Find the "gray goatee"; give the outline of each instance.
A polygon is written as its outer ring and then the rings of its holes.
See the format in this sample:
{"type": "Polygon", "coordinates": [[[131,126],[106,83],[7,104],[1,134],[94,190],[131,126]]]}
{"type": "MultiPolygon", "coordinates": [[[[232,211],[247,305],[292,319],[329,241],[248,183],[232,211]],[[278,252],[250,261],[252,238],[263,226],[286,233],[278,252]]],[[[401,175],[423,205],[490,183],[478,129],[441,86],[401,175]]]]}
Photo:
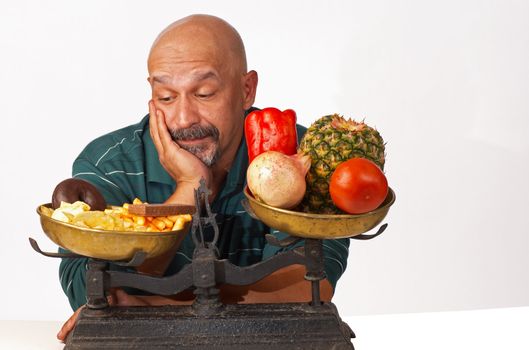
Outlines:
{"type": "Polygon", "coordinates": [[[213,126],[203,126],[196,124],[188,128],[182,129],[173,129],[169,131],[171,136],[172,140],[176,142],[184,149],[198,157],[206,166],[211,167],[219,159],[220,155],[219,147],[218,146],[219,132],[217,128],[213,126]],[[211,143],[199,145],[189,145],[181,144],[177,141],[182,141],[198,139],[210,136],[215,141],[211,145],[211,143]]]}

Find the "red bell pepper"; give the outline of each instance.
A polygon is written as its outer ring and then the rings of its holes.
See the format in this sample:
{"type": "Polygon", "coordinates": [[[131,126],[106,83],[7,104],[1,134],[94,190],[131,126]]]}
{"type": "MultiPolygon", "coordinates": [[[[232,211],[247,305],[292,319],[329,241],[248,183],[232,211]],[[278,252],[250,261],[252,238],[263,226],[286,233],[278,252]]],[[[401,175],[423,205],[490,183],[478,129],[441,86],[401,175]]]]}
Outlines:
{"type": "Polygon", "coordinates": [[[249,164],[258,155],[266,151],[277,151],[289,155],[296,154],[297,146],[296,115],[295,111],[288,109],[282,112],[276,108],[270,107],[251,112],[245,119],[245,134],[248,150],[249,164]]]}

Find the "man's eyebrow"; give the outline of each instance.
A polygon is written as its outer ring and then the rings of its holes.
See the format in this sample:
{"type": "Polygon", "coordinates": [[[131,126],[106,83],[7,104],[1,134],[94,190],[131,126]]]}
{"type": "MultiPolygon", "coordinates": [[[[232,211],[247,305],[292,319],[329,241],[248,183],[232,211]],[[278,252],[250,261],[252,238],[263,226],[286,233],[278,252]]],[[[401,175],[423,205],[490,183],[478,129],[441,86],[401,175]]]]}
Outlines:
{"type": "Polygon", "coordinates": [[[153,76],[152,78],[154,84],[154,82],[162,84],[168,84],[172,81],[171,80],[170,76],[164,75],[160,76],[153,76]]]}
{"type": "MultiPolygon", "coordinates": [[[[192,79],[199,82],[205,80],[209,79],[213,79],[217,80],[219,79],[217,74],[213,71],[201,71],[192,74],[192,79]]],[[[172,77],[168,75],[156,75],[152,77],[153,81],[153,82],[163,84],[169,85],[172,81],[172,77]]]]}
{"type": "Polygon", "coordinates": [[[209,79],[214,78],[212,79],[218,80],[218,77],[216,73],[212,71],[207,71],[203,72],[198,72],[194,74],[193,75],[193,79],[197,81],[200,81],[209,79]]]}

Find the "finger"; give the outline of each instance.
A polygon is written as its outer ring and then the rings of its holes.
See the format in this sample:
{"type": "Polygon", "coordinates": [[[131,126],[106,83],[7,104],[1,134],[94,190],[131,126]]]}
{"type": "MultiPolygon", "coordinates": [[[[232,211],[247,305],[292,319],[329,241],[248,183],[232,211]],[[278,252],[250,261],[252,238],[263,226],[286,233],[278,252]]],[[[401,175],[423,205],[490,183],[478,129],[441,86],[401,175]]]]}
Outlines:
{"type": "Polygon", "coordinates": [[[130,306],[130,296],[126,292],[121,289],[116,289],[115,292],[114,297],[115,295],[115,302],[117,306],[130,306]]]}
{"type": "Polygon", "coordinates": [[[159,113],[155,105],[153,100],[149,100],[149,116],[150,114],[149,121],[150,131],[151,137],[159,154],[163,154],[164,151],[163,146],[160,140],[158,126],[159,113]]]}
{"type": "Polygon", "coordinates": [[[116,289],[115,293],[117,305],[122,306],[133,306],[146,305],[142,298],[132,295],[127,294],[126,292],[121,289],[116,289]]]}
{"type": "Polygon", "coordinates": [[[158,123],[158,112],[153,100],[151,99],[149,102],[149,113],[150,117],[149,119],[150,131],[151,137],[155,146],[159,153],[163,153],[163,148],[161,144],[159,136],[158,123]]]}
{"type": "Polygon", "coordinates": [[[74,327],[78,317],[80,313],[84,308],[85,306],[83,305],[75,311],[71,317],[64,323],[61,329],[58,333],[57,335],[57,339],[64,342],[66,338],[70,332],[74,327]]]}
{"type": "Polygon", "coordinates": [[[168,129],[165,119],[165,117],[161,111],[157,110],[157,118],[158,126],[157,124],[158,134],[159,138],[163,148],[166,152],[172,148],[180,149],[179,145],[173,141],[168,129]]]}
{"type": "Polygon", "coordinates": [[[115,306],[117,303],[117,299],[115,295],[117,288],[112,288],[108,290],[107,295],[107,301],[110,307],[111,306],[115,306]]]}

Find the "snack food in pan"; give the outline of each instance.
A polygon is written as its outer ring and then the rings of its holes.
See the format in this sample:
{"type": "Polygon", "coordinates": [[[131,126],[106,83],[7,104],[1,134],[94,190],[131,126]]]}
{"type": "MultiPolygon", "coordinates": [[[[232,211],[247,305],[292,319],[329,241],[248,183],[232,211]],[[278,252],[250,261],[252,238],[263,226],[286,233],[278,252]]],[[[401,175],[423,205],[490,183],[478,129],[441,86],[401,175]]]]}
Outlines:
{"type": "MultiPolygon", "coordinates": [[[[61,210],[63,215],[67,218],[68,222],[51,219],[54,212],[50,203],[37,208],[43,230],[52,241],[63,248],[75,253],[89,257],[107,260],[129,260],[138,250],[146,253],[148,258],[162,254],[180,244],[189,230],[191,222],[191,216],[187,214],[167,218],[167,223],[160,217],[152,218],[148,217],[130,216],[126,211],[126,207],[111,207],[107,214],[103,211],[96,214],[85,214],[92,212],[83,210],[76,215],[71,214],[76,210],[61,210]],[[126,226],[125,222],[129,222],[131,230],[121,230],[120,225],[126,226]],[[161,230],[156,225],[162,226],[159,222],[163,222],[166,226],[161,230]],[[174,219],[171,228],[169,224],[170,219],[174,219]],[[113,226],[112,231],[103,228],[113,226]],[[78,215],[80,220],[73,222],[78,215]],[[125,219],[132,219],[131,223],[125,219]]],[[[71,207],[84,207],[81,203],[71,207]]]]}
{"type": "MultiPolygon", "coordinates": [[[[129,213],[128,208],[129,204],[125,203],[122,207],[117,206],[113,206],[102,211],[91,211],[89,205],[81,201],[77,201],[72,203],[61,202],[60,206],[54,210],[43,206],[42,210],[43,214],[50,216],[52,219],[82,227],[87,228],[106,230],[146,232],[165,232],[174,231],[182,229],[186,222],[192,221],[191,215],[187,214],[180,215],[156,216],[158,217],[134,215],[129,213]]],[[[136,198],[133,202],[134,205],[143,204],[140,200],[136,198]]]]}

